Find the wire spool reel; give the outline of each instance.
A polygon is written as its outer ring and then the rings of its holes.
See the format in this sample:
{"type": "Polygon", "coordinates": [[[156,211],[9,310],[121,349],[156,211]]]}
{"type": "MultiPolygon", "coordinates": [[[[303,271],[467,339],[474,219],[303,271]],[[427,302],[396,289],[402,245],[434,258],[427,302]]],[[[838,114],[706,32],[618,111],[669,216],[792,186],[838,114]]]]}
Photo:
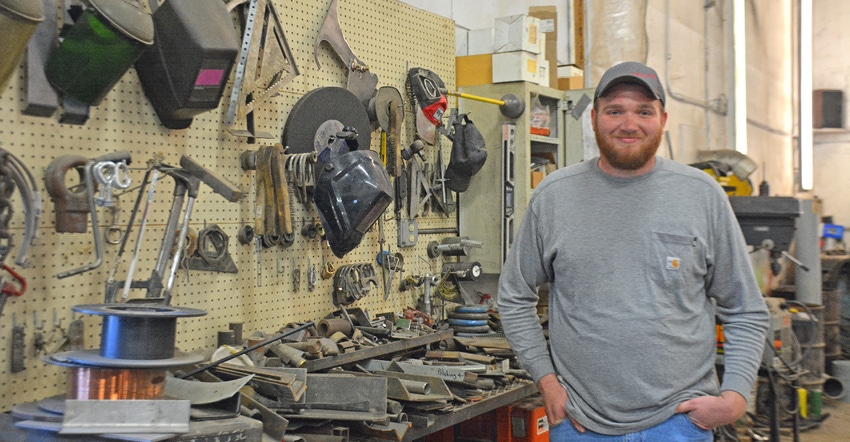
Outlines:
{"type": "Polygon", "coordinates": [[[71,367],[154,368],[166,368],[197,363],[203,360],[203,355],[180,352],[175,349],[176,319],[182,317],[202,316],[207,313],[203,310],[154,304],[95,304],[75,306],[71,308],[78,312],[103,316],[100,349],[72,351],[58,353],[45,357],[45,362],[71,367]]]}

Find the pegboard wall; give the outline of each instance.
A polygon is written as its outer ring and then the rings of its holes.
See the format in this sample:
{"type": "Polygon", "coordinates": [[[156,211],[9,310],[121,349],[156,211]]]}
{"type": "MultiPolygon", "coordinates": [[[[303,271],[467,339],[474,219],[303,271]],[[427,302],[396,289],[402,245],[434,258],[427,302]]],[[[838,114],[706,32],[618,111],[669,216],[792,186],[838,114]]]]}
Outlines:
{"type": "MultiPolygon", "coordinates": [[[[230,129],[244,129],[244,121],[225,126],[225,113],[233,82],[233,72],[218,109],[196,116],[189,129],[171,130],[162,125],[143,91],[135,70],[131,68],[98,106],[91,107],[88,121],[84,125],[60,124],[61,109],[49,118],[25,116],[21,111],[25,104],[26,67],[22,64],[0,96],[0,146],[20,159],[35,177],[43,205],[36,243],[28,252],[33,265],[24,269],[13,264],[25,227],[20,193],[12,194],[13,214],[10,227],[15,245],[6,262],[27,281],[24,296],[8,298],[0,322],[0,406],[6,412],[15,404],[66,393],[66,368],[42,362],[43,353],[35,354],[36,335],[41,334],[47,352],[59,344],[63,329],[75,318],[82,317],[85,324],[85,348],[99,348],[102,317],[74,313],[72,305],[104,303],[105,283],[114,265],[116,279],[124,281],[136,243],[140,213],[136,218],[127,248],[119,261],[117,245],[103,244],[103,263],[94,270],[59,280],[57,274],[95,261],[94,233],[56,233],[54,205],[44,188],[45,169],[57,156],[71,154],[94,158],[114,151],[131,152],[130,174],[134,185],[118,197],[121,206],[116,225],[126,227],[148,161],[161,152],[165,163],[176,165],[184,154],[241,188],[245,195],[239,202],[229,202],[202,183],[189,223],[196,232],[215,223],[229,236],[228,250],[238,269],[237,274],[178,270],[170,305],[206,310],[206,316],[178,319],[176,346],[184,351],[213,353],[218,331],[227,330],[232,322],[243,322],[245,336],[255,331],[274,332],[288,323],[317,320],[336,310],[332,300],[332,279],[318,279],[314,291],[307,290],[307,266],[330,262],[336,265],[373,262],[379,250],[377,223],[356,249],[338,260],[325,242],[298,234],[304,223],[313,221],[318,216],[312,207],[293,203],[294,244],[287,248],[267,248],[258,256],[255,246],[238,244],[236,237],[241,226],[254,223],[255,173],[241,169],[239,155],[278,141],[233,136],[230,129]],[[13,324],[25,325],[25,371],[10,371],[13,324]],[[292,278],[294,267],[301,270],[300,290],[295,290],[292,278]]],[[[391,85],[403,93],[407,70],[422,66],[433,71],[454,91],[454,22],[393,0],[338,0],[339,25],[351,49],[379,79],[378,87],[391,85]]],[[[346,86],[345,68],[327,42],[318,47],[319,68],[314,59],[314,44],[331,1],[327,0],[273,0],[287,41],[300,72],[281,92],[254,111],[255,129],[279,137],[292,107],[305,93],[323,86],[346,86]]],[[[170,212],[174,181],[161,175],[151,207],[134,278],[148,278],[155,265],[170,212]]],[[[404,254],[404,275],[440,272],[442,260],[427,257],[427,243],[449,235],[421,235],[415,247],[401,249],[396,245],[397,225],[391,206],[385,214],[385,235],[393,250],[404,254]]],[[[422,290],[398,291],[398,276],[386,302],[382,285],[352,305],[376,314],[415,306],[422,290]]],[[[433,211],[416,219],[420,229],[455,228],[456,218],[433,211]]],[[[401,146],[408,146],[415,138],[415,120],[410,103],[406,103],[401,146]]],[[[113,224],[112,211],[100,207],[97,214],[101,233],[113,224]]],[[[425,157],[434,162],[437,147],[427,146],[425,157]]],[[[449,159],[450,141],[442,140],[443,157],[449,159]]],[[[372,150],[379,150],[378,131],[372,133],[372,150]]],[[[61,24],[63,2],[58,2],[56,13],[61,24]]],[[[144,297],[144,291],[132,291],[130,298],[144,297]]],[[[233,10],[235,28],[239,26],[238,12],[233,10]]],[[[241,41],[242,29],[235,30],[241,41]]]]}

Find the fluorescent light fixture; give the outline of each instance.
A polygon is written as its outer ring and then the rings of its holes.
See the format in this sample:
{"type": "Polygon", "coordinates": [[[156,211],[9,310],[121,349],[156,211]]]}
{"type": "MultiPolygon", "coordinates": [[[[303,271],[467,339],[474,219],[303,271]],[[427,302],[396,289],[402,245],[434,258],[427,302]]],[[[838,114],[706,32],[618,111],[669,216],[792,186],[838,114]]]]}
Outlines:
{"type": "Polygon", "coordinates": [[[743,154],[747,154],[747,95],[746,78],[747,74],[746,55],[746,33],[745,0],[734,0],[733,7],[734,71],[734,116],[735,150],[743,154]]]}
{"type": "Polygon", "coordinates": [[[800,88],[799,92],[800,100],[800,127],[799,131],[800,153],[800,185],[802,190],[812,190],[813,186],[813,120],[812,61],[812,0],[800,0],[800,47],[799,66],[800,88]]]}

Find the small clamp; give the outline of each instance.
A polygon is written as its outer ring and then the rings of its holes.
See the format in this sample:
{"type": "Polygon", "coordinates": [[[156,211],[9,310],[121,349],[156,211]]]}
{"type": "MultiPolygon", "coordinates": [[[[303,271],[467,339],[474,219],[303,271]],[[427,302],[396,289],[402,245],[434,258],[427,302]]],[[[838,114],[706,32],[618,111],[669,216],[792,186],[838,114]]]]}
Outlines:
{"type": "Polygon", "coordinates": [[[109,161],[101,161],[94,164],[91,169],[94,175],[95,180],[101,185],[98,196],[96,200],[97,205],[104,206],[112,206],[112,192],[113,188],[122,189],[126,189],[130,187],[132,181],[129,175],[129,168],[126,162],[122,161],[117,162],[109,161]]]}

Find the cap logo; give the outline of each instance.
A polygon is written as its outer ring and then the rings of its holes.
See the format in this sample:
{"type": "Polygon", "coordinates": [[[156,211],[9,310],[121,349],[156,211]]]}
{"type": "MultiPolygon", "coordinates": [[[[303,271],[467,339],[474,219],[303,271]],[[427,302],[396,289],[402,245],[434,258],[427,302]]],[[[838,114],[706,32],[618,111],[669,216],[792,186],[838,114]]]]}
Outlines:
{"type": "Polygon", "coordinates": [[[648,73],[643,73],[635,71],[633,71],[632,74],[634,76],[643,78],[647,78],[656,79],[656,77],[654,74],[648,73]]]}

